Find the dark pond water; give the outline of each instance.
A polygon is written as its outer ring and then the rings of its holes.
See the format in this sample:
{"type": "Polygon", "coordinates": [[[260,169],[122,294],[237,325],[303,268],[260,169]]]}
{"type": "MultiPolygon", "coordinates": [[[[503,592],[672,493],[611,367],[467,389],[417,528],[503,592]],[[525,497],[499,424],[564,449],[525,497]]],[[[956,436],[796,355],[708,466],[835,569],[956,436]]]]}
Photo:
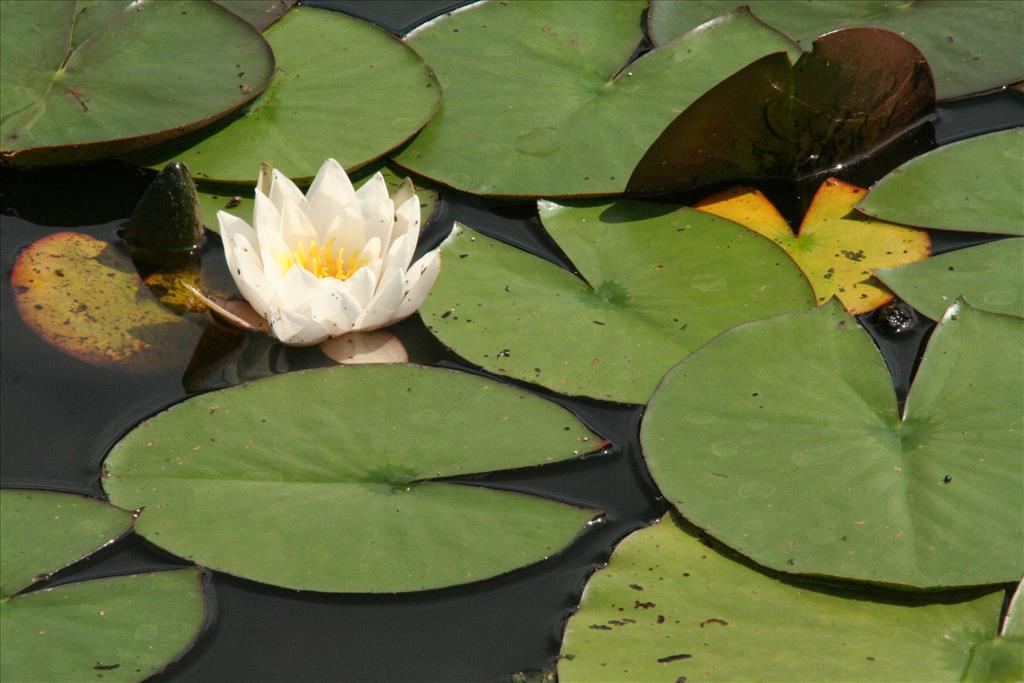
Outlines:
{"type": "MultiPolygon", "coordinates": [[[[613,444],[605,451],[571,463],[476,478],[479,483],[547,496],[608,511],[604,521],[587,529],[568,549],[549,560],[499,578],[457,588],[396,596],[326,595],[277,589],[218,573],[209,576],[214,617],[196,647],[155,681],[299,681],[322,680],[399,681],[503,680],[515,672],[553,667],[566,617],[577,604],[586,578],[607,559],[617,540],[663,514],[667,508],[644,471],[637,437],[642,408],[568,399],[540,392],[570,409],[613,444]]],[[[41,237],[68,227],[112,241],[150,180],[150,174],[113,161],[81,168],[40,171],[2,171],[0,258],[3,270],[0,369],[2,486],[36,487],[100,495],[99,466],[108,448],[138,421],[193,393],[283,371],[324,364],[316,350],[284,349],[265,340],[211,328],[166,371],[144,375],[92,368],[45,345],[23,324],[14,306],[9,277],[19,250],[41,237]]],[[[541,228],[533,203],[498,202],[447,192],[427,230],[421,250],[438,243],[455,219],[563,265],[564,259],[541,228]]],[[[938,143],[1024,123],[1024,99],[1004,91],[943,106],[933,126],[938,143]]],[[[908,308],[861,317],[887,358],[899,393],[905,393],[931,325],[908,308]]],[[[182,563],[136,536],[130,536],[51,579],[55,582],[178,566],[182,563]]],[[[460,2],[312,2],[361,16],[399,33],[460,2]]],[[[414,361],[478,371],[442,347],[415,316],[397,328],[414,361]]],[[[217,238],[209,239],[203,255],[204,278],[231,291],[217,238]]],[[[952,233],[932,234],[935,251],[946,251],[990,238],[952,233]]],[[[858,183],[869,183],[890,169],[859,170],[858,183]]]]}

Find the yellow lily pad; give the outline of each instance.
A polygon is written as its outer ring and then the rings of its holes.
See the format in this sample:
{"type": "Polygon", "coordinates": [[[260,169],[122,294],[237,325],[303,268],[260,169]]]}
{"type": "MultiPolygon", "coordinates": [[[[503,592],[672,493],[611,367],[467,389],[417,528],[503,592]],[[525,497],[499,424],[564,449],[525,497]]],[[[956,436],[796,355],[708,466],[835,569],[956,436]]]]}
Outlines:
{"type": "Polygon", "coordinates": [[[867,193],[865,189],[829,177],[818,189],[796,235],[774,205],[760,192],[748,187],[732,188],[706,198],[695,205],[697,209],[738,223],[776,242],[795,262],[812,285],[819,306],[836,297],[850,314],[858,315],[871,311],[891,301],[895,296],[871,275],[873,269],[894,267],[923,260],[930,255],[931,242],[928,233],[869,218],[855,212],[853,207],[867,193]]]}
{"type": "Polygon", "coordinates": [[[154,369],[179,356],[184,336],[189,335],[193,326],[160,305],[137,273],[128,255],[107,242],[76,232],[60,232],[37,240],[20,253],[11,276],[17,310],[28,326],[50,345],[69,355],[91,364],[103,366],[125,366],[137,369],[154,369]]]}

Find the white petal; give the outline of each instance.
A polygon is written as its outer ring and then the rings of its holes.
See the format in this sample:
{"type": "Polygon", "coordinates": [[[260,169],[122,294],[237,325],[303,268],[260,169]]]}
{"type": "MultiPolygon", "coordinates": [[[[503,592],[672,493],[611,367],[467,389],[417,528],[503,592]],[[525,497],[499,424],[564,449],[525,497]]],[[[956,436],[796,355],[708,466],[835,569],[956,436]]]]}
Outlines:
{"type": "MultiPolygon", "coordinates": [[[[407,235],[410,239],[414,247],[418,240],[420,228],[421,216],[421,210],[419,197],[413,196],[401,204],[396,204],[395,224],[393,230],[393,242],[401,235],[407,235]]],[[[403,267],[409,265],[403,263],[403,267]]]]}
{"type": "Polygon", "coordinates": [[[401,206],[410,198],[415,196],[415,188],[410,178],[406,177],[395,192],[391,197],[393,204],[397,207],[401,206]]]}
{"type": "Polygon", "coordinates": [[[321,167],[307,193],[305,211],[310,220],[318,230],[325,230],[346,207],[353,211],[358,205],[355,191],[349,179],[340,165],[333,159],[328,159],[321,167]]]}
{"type": "Polygon", "coordinates": [[[385,249],[390,245],[392,228],[394,220],[394,205],[388,194],[387,187],[382,175],[378,172],[357,191],[365,223],[364,232],[367,240],[378,237],[385,249]]]}
{"type": "Polygon", "coordinates": [[[432,288],[440,271],[441,261],[440,250],[438,249],[426,254],[413,264],[406,278],[406,289],[401,303],[396,314],[396,319],[402,319],[412,314],[420,307],[432,288]]]}
{"type": "Polygon", "coordinates": [[[295,250],[301,241],[307,246],[313,242],[318,240],[319,236],[303,210],[298,204],[289,202],[285,204],[282,213],[282,238],[291,250],[295,250]]]}
{"type": "MultiPolygon", "coordinates": [[[[363,227],[365,222],[361,211],[356,204],[339,208],[339,212],[329,220],[322,231],[322,243],[327,243],[334,239],[334,246],[343,249],[345,255],[358,254],[366,242],[363,227]]],[[[321,226],[314,221],[314,225],[321,231],[321,226]]]]}
{"type": "Polygon", "coordinates": [[[407,270],[415,249],[415,241],[411,240],[407,235],[402,235],[393,243],[382,265],[383,271],[385,272],[396,269],[407,270]]]}
{"type": "Polygon", "coordinates": [[[293,203],[297,205],[301,205],[305,203],[305,197],[299,188],[287,177],[275,169],[272,174],[272,181],[269,194],[269,198],[278,210],[283,212],[284,206],[288,203],[293,203]]]}
{"type": "Polygon", "coordinates": [[[247,222],[240,218],[224,211],[218,211],[217,216],[220,229],[220,234],[225,250],[225,256],[229,267],[233,267],[234,259],[234,255],[232,250],[234,242],[234,235],[239,234],[243,235],[248,239],[251,244],[257,244],[257,238],[256,233],[253,229],[247,222]]]}
{"type": "Polygon", "coordinates": [[[353,298],[348,293],[344,282],[333,278],[322,278],[319,282],[318,290],[310,302],[311,318],[319,323],[333,336],[338,336],[350,332],[363,307],[353,298]]]}
{"type": "Polygon", "coordinates": [[[262,200],[266,211],[261,212],[260,205],[261,199],[257,193],[256,226],[259,253],[262,266],[269,280],[273,282],[279,282],[284,273],[281,269],[282,258],[289,254],[291,250],[281,235],[280,230],[281,220],[276,208],[266,200],[262,200]]]}
{"type": "Polygon", "coordinates": [[[253,227],[258,230],[261,228],[274,231],[279,236],[282,230],[281,223],[281,213],[273,204],[266,195],[257,190],[254,196],[255,205],[254,208],[253,227]]]}
{"type": "Polygon", "coordinates": [[[377,283],[377,276],[375,271],[364,267],[355,272],[350,278],[342,283],[343,290],[356,301],[361,309],[365,308],[369,303],[373,296],[377,283]]]}
{"type": "Polygon", "coordinates": [[[266,277],[264,272],[257,260],[255,253],[249,251],[244,235],[236,235],[234,239],[235,243],[236,260],[232,273],[241,294],[246,299],[256,312],[265,317],[269,307],[273,303],[277,303],[277,294],[274,286],[266,277]]]}
{"type": "Polygon", "coordinates": [[[280,305],[289,311],[305,313],[311,300],[318,290],[318,279],[308,271],[296,264],[291,266],[277,285],[277,292],[280,298],[280,305]]]}
{"type": "Polygon", "coordinates": [[[319,323],[304,315],[281,308],[276,308],[269,311],[268,318],[273,334],[284,344],[296,346],[306,346],[320,343],[329,336],[325,328],[319,323]]]}
{"type": "Polygon", "coordinates": [[[257,239],[256,234],[245,221],[221,210],[218,216],[225,256],[230,273],[243,297],[262,315],[265,315],[270,288],[263,273],[254,245],[257,239]]]}
{"type": "Polygon", "coordinates": [[[369,330],[385,326],[397,319],[397,310],[402,300],[404,292],[404,273],[401,269],[384,273],[376,293],[356,322],[355,330],[369,330]]]}
{"type": "Polygon", "coordinates": [[[363,264],[363,269],[370,269],[374,274],[375,278],[379,281],[381,272],[381,260],[380,255],[381,247],[381,243],[380,239],[376,237],[369,240],[363,247],[359,254],[358,259],[359,263],[363,264]]]}

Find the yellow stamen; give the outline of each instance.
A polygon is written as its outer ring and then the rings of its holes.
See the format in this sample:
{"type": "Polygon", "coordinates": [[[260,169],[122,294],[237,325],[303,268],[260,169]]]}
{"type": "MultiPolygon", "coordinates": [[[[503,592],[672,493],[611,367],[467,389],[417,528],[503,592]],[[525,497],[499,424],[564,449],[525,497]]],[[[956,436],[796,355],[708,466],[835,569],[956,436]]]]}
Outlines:
{"type": "Polygon", "coordinates": [[[365,264],[355,255],[351,256],[346,263],[343,257],[344,248],[339,248],[335,255],[333,251],[334,239],[321,246],[315,239],[307,246],[305,242],[300,241],[293,252],[279,255],[279,263],[282,273],[287,271],[292,265],[298,265],[318,278],[332,277],[341,280],[346,280],[365,264]]]}

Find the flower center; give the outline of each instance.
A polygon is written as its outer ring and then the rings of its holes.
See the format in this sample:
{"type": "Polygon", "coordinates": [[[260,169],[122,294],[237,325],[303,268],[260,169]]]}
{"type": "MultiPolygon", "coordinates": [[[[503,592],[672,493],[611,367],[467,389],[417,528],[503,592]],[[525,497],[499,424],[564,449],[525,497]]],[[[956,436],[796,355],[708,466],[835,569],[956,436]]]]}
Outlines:
{"type": "Polygon", "coordinates": [[[301,240],[293,252],[281,254],[279,258],[279,263],[282,272],[286,272],[293,265],[298,265],[319,278],[332,277],[341,280],[346,280],[365,264],[354,255],[345,260],[343,248],[339,248],[336,254],[332,256],[334,240],[332,239],[322,246],[315,240],[307,244],[301,240]]]}

